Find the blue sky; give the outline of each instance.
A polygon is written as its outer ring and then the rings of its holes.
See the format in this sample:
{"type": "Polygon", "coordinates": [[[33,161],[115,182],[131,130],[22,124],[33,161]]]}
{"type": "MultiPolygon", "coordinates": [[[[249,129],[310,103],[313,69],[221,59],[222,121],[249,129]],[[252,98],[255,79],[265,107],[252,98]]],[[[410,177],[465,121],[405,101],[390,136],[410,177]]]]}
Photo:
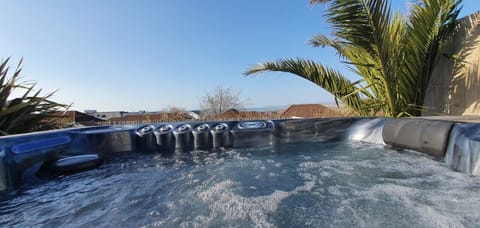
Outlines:
{"type": "MultiPolygon", "coordinates": [[[[0,17],[2,24],[2,35],[0,39],[0,58],[13,57],[12,66],[23,56],[23,79],[38,81],[37,86],[45,91],[59,90],[53,99],[65,103],[73,103],[73,109],[80,110],[88,109],[137,111],[142,110],[159,110],[173,106],[194,109],[199,108],[199,100],[204,93],[220,85],[241,91],[241,95],[249,107],[255,107],[301,103],[333,103],[333,97],[319,87],[296,76],[279,73],[268,73],[246,78],[241,74],[252,64],[267,60],[274,60],[284,57],[300,57],[313,59],[327,65],[343,69],[332,50],[311,47],[305,44],[309,38],[318,33],[328,34],[330,30],[323,17],[324,5],[308,6],[308,0],[247,0],[237,1],[215,0],[194,1],[178,0],[84,0],[80,1],[58,0],[17,0],[3,2],[0,17]]],[[[480,10],[480,0],[464,0],[463,16],[480,10]]],[[[404,10],[408,2],[394,0],[394,8],[404,10]]],[[[347,72],[350,77],[356,77],[347,72]]]]}

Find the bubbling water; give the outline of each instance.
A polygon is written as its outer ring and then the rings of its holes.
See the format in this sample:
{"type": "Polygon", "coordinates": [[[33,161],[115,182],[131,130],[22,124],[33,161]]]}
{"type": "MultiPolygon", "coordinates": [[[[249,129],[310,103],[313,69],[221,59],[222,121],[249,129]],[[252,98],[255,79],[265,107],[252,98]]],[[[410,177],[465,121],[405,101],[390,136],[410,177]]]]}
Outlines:
{"type": "Polygon", "coordinates": [[[442,227],[475,226],[480,220],[479,178],[450,170],[446,164],[434,161],[419,153],[386,149],[382,146],[363,143],[303,143],[253,149],[238,149],[216,152],[196,151],[171,155],[137,154],[112,158],[99,169],[60,178],[42,185],[20,190],[17,195],[0,203],[0,226],[66,226],[73,227],[96,226],[199,227],[211,226],[246,227],[256,226],[265,227],[322,227],[326,226],[399,227],[409,226],[422,227],[442,227]]]}

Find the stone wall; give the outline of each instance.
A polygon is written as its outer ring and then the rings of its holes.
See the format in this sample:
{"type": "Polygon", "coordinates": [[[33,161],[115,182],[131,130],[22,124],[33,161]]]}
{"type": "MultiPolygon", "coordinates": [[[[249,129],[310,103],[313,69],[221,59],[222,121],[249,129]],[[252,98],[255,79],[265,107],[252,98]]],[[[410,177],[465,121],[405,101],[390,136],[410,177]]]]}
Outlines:
{"type": "Polygon", "coordinates": [[[442,57],[432,76],[425,100],[424,104],[425,108],[424,115],[480,115],[480,11],[462,19],[456,33],[451,41],[446,48],[445,53],[454,55],[451,57],[442,57]]]}

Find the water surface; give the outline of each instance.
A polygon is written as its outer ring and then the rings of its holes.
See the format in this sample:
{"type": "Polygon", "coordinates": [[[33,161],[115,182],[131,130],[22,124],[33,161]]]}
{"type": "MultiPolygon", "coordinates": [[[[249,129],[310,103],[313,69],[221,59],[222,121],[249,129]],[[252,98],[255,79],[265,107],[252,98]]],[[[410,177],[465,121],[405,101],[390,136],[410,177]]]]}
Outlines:
{"type": "Polygon", "coordinates": [[[200,151],[170,155],[150,154],[135,154],[112,157],[98,169],[58,178],[53,181],[22,189],[14,197],[0,202],[0,226],[39,227],[80,227],[89,226],[112,227],[203,227],[207,226],[250,227],[257,225],[264,227],[336,227],[341,226],[370,227],[455,227],[462,226],[473,227],[480,224],[480,178],[452,171],[444,164],[415,152],[391,150],[383,146],[360,143],[305,143],[284,145],[275,148],[237,149],[215,153],[200,151]]]}

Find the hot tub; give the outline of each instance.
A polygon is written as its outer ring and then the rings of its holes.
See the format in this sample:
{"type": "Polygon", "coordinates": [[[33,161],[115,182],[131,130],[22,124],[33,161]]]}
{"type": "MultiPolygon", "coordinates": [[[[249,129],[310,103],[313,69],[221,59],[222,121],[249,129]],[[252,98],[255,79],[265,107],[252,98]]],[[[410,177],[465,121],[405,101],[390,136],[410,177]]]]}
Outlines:
{"type": "Polygon", "coordinates": [[[475,226],[480,221],[480,213],[477,209],[480,205],[478,169],[478,125],[423,119],[338,118],[326,119],[170,123],[152,125],[101,127],[61,130],[1,138],[1,185],[3,193],[0,209],[0,226],[158,226],[162,227],[229,226],[312,226],[475,226]],[[55,169],[55,165],[68,163],[72,166],[67,171],[55,169]]]}

